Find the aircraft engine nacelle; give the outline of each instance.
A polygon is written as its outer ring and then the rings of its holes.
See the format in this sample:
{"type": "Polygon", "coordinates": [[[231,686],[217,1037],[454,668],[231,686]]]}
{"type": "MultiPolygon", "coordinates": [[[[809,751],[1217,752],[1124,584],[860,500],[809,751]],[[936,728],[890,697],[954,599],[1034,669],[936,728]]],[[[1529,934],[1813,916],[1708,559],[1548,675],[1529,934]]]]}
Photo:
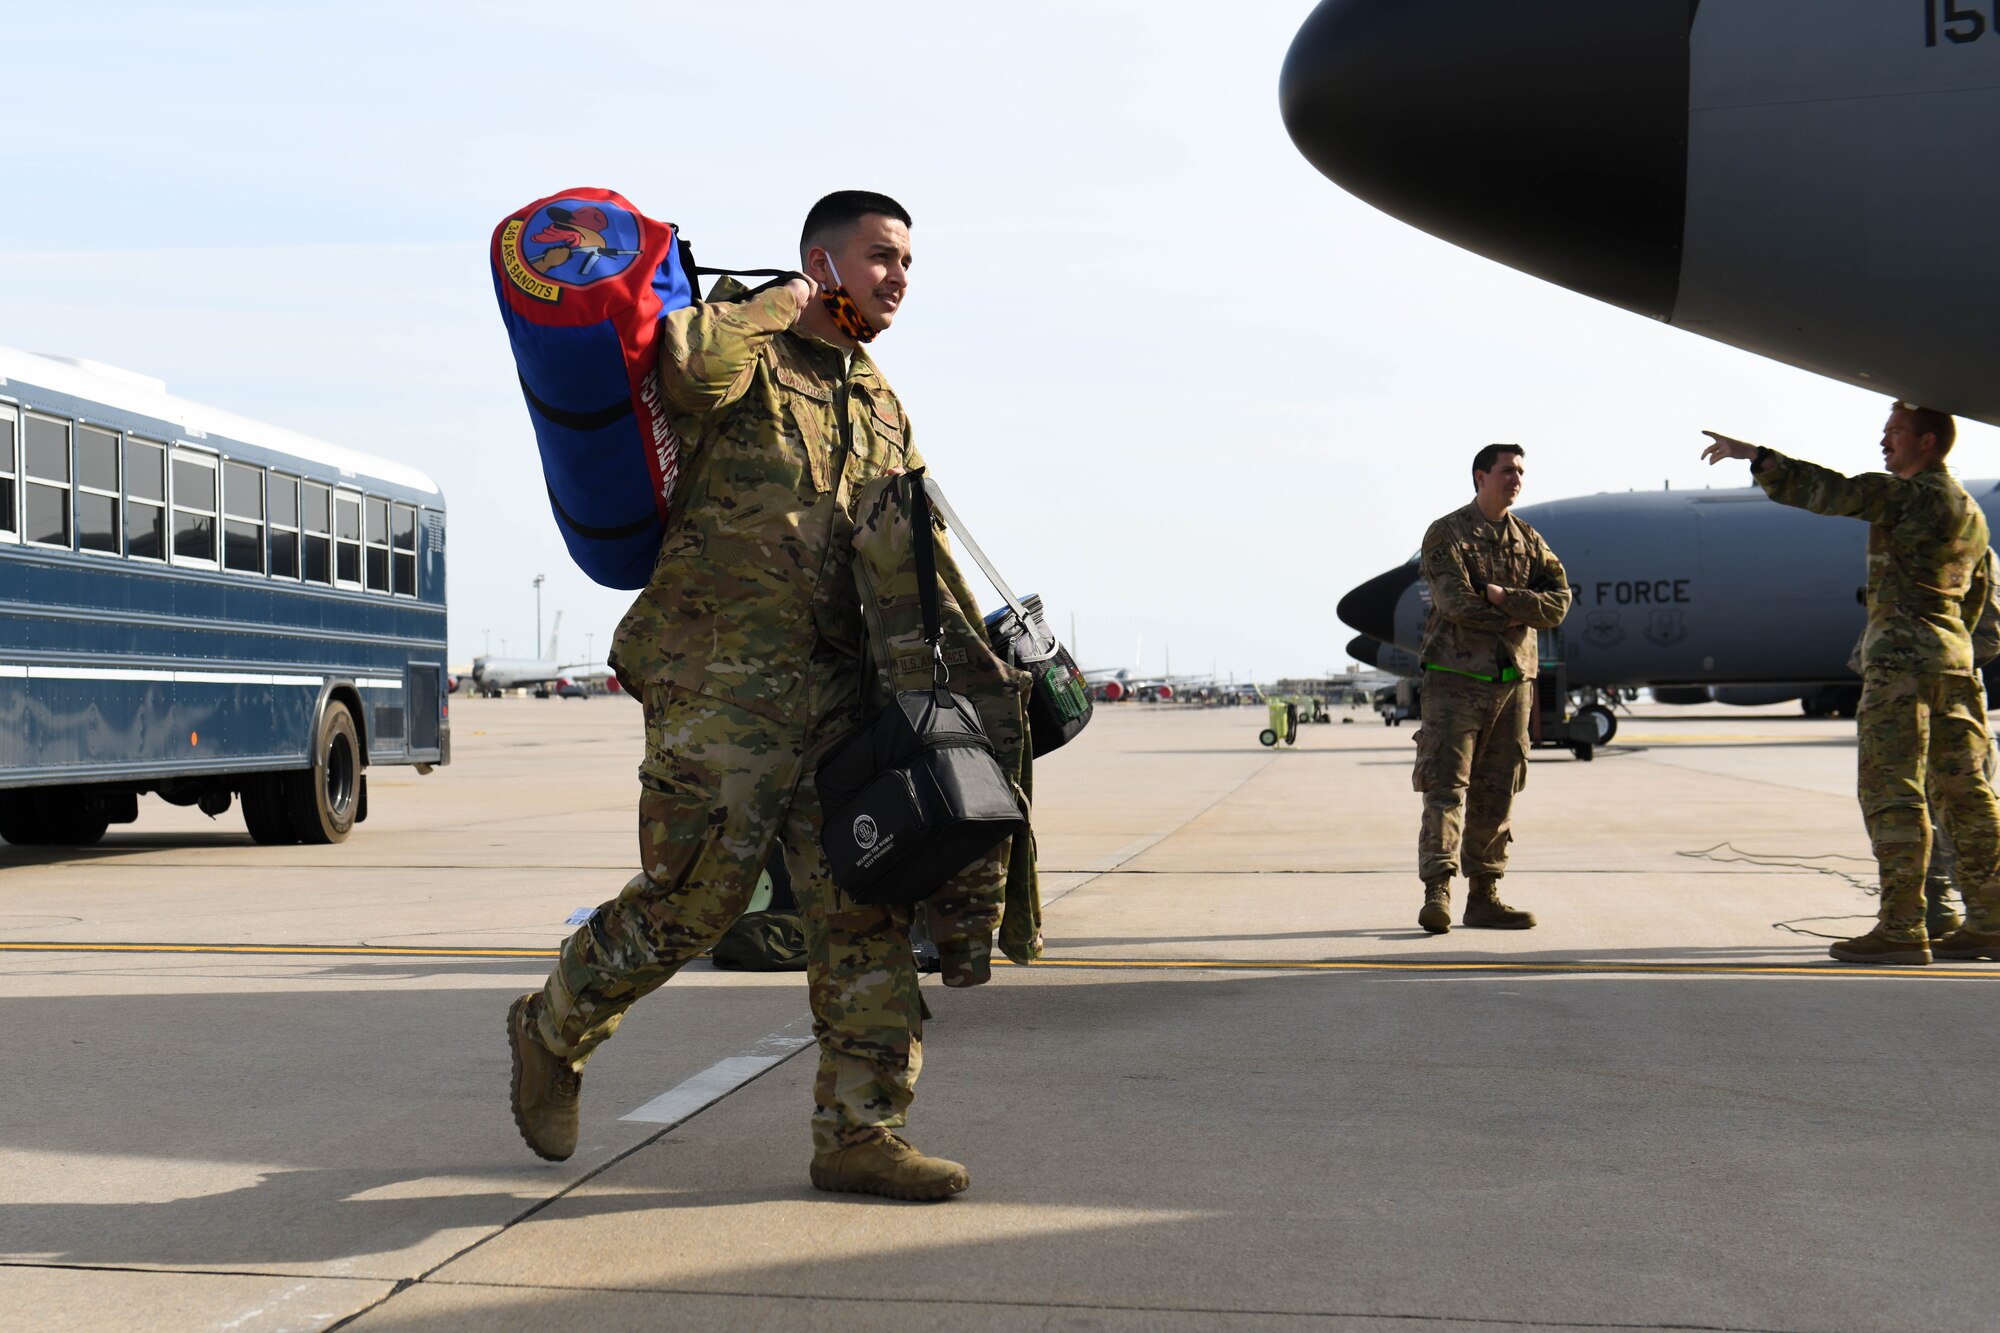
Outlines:
{"type": "Polygon", "coordinates": [[[1170,701],[1176,696],[1173,687],[1167,684],[1162,684],[1155,690],[1155,698],[1162,702],[1170,701]]]}
{"type": "Polygon", "coordinates": [[[1991,373],[2000,282],[1990,223],[2000,212],[2000,174],[1964,134],[2000,119],[2000,13],[1989,4],[1928,0],[1321,0],[1294,38],[1279,78],[1281,114],[1299,152],[1326,177],[1370,204],[1443,240],[1596,299],[1813,372],[2000,425],[2000,378],[1991,373]],[[1921,182],[1922,206],[1910,207],[1884,184],[1921,182]]]}
{"type": "Polygon", "coordinates": [[[1123,684],[1115,680],[1108,680],[1100,684],[1097,688],[1097,697],[1104,702],[1114,703],[1125,699],[1127,692],[1123,684]]]}

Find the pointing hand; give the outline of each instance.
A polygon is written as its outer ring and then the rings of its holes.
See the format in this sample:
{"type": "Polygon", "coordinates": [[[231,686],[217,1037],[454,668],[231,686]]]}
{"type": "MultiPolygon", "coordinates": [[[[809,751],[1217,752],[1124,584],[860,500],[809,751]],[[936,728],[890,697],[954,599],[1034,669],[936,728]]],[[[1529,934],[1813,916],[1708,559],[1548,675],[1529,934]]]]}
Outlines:
{"type": "Polygon", "coordinates": [[[1702,455],[1704,460],[1713,465],[1725,459],[1739,459],[1748,460],[1755,457],[1758,446],[1751,444],[1705,429],[1702,433],[1710,437],[1712,443],[1704,448],[1702,455]]]}

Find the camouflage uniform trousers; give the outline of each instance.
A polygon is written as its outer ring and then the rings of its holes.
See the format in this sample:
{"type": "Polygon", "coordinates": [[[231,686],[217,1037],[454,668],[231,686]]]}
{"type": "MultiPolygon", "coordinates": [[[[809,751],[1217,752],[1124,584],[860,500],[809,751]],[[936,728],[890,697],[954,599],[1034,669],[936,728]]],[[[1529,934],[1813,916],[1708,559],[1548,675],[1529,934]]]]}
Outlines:
{"type": "Polygon", "coordinates": [[[821,847],[821,814],[814,777],[819,760],[859,722],[859,663],[816,656],[807,686],[813,696],[810,722],[789,726],[682,687],[653,685],[646,697],[647,755],[640,771],[639,834],[642,871],[565,942],[536,1012],[543,1041],[578,1067],[615,1031],[626,1009],[712,945],[744,911],[774,840],[780,838],[805,923],[810,1001],[820,1053],[812,1131],[816,1151],[827,1151],[903,1126],[921,1065],[921,1013],[908,907],[858,905],[846,900],[832,881],[821,847]]]}
{"type": "MultiPolygon", "coordinates": [[[[1948,907],[1958,877],[1956,850],[1935,795],[1927,786],[1927,810],[1933,830],[1933,845],[1927,874],[1926,893],[1927,902],[1933,909],[1942,904],[1948,907]]],[[[2000,746],[1989,744],[1983,771],[1990,787],[2000,773],[2000,746]]],[[[1996,800],[2000,800],[2000,791],[1996,791],[1996,800]]]]}
{"type": "Polygon", "coordinates": [[[1985,771],[1991,747],[1978,679],[1972,675],[1869,669],[1865,675],[1857,722],[1859,739],[1858,796],[1878,866],[1880,886],[1879,929],[1886,937],[1903,940],[1925,939],[1925,875],[1933,839],[1926,798],[1939,809],[1956,850],[1960,885],[1966,899],[1968,924],[1981,931],[2000,930],[2000,899],[1994,881],[2000,870],[2000,809],[1985,771]]]}
{"type": "Polygon", "coordinates": [[[1511,807],[1514,794],[1525,785],[1533,681],[1488,682],[1446,671],[1425,672],[1413,786],[1425,796],[1418,845],[1419,874],[1426,885],[1449,879],[1461,870],[1469,881],[1496,880],[1504,874],[1511,835],[1511,807]]]}

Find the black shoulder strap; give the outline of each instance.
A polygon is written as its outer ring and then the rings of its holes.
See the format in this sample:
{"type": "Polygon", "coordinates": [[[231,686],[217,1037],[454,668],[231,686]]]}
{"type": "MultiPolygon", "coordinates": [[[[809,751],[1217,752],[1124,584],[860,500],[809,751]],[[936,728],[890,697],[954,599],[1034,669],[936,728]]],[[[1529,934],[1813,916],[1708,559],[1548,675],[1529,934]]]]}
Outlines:
{"type": "MultiPolygon", "coordinates": [[[[766,269],[738,270],[702,267],[696,264],[689,244],[685,238],[677,235],[676,239],[682,269],[692,283],[697,277],[705,276],[761,277],[769,280],[745,294],[746,298],[804,275],[794,270],[766,269]]],[[[700,299],[698,286],[695,295],[700,299]]]]}
{"type": "Polygon", "coordinates": [[[941,684],[943,671],[941,610],[935,552],[933,521],[930,499],[925,486],[923,469],[917,469],[905,475],[911,494],[913,552],[917,575],[920,607],[925,639],[933,647],[934,681],[941,684]]]}

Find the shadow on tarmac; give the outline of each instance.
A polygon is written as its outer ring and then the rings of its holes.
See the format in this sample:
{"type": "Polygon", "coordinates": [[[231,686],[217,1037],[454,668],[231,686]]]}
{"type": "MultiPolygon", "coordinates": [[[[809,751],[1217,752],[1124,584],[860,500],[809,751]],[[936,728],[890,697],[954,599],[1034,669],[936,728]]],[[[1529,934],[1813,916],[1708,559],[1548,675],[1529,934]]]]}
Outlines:
{"type": "MultiPolygon", "coordinates": [[[[981,1202],[1201,1213],[1167,1249],[1237,1246],[1236,1229],[1285,1222],[1304,1253],[1422,1247],[1442,1208],[1498,1262],[1521,1264],[1555,1238],[1613,1264],[1681,1229],[1689,1207],[1706,1218],[1691,1277],[1719,1253],[1785,1256],[1789,1285],[1926,1282],[1880,1242],[1886,1219],[1950,1247],[1990,1233],[1984,1195],[1960,1189],[1957,1161],[1991,1150],[2000,1060],[1957,1060],[1951,1078],[1933,1078],[1935,1049],[1972,1050],[1985,1021],[1951,988],[1611,976],[1524,987],[1521,974],[1341,974],[1398,988],[1342,983],[1330,974],[1082,979],[1051,970],[1048,986],[1015,977],[978,995],[925,988],[943,1019],[928,1045],[936,1097],[918,1099],[923,1121],[984,1164],[981,1202]],[[1873,1179],[1868,1208],[1838,1225],[1798,1213],[1808,1197],[1839,1188],[1828,1162],[1873,1179]],[[1914,1157],[1885,1124],[1945,1135],[1914,1157]],[[1602,1208],[1631,1189],[1647,1202],[1606,1227],[1602,1208]]],[[[355,1260],[418,1246],[450,1230],[502,1226],[575,1177],[527,1158],[507,1115],[495,991],[384,991],[11,999],[3,1043],[12,1079],[0,1150],[84,1158],[33,1180],[37,1193],[60,1192],[60,1176],[116,1175],[145,1160],[272,1165],[254,1183],[167,1201],[0,1203],[0,1252],[62,1263],[220,1266],[355,1260]],[[406,1185],[421,1197],[357,1197],[406,1185]]],[[[635,1158],[672,1185],[619,1178],[619,1190],[565,1200],[566,1216],[745,1206],[806,1197],[803,1099],[783,1136],[733,1146],[729,1180],[679,1152],[685,1125],[635,1158]]],[[[1062,1237],[1039,1235],[991,1242],[1015,1272],[1061,1261],[1062,1237]]],[[[593,1098],[585,1084],[586,1135],[629,1108],[593,1098]]],[[[1925,1242],[1939,1272],[1977,1271],[1977,1254],[1949,1255],[1925,1242]]],[[[672,991],[649,1003],[652,1022],[676,1022],[672,991]]],[[[691,1125],[734,1123],[729,1100],[691,1125]]]]}

